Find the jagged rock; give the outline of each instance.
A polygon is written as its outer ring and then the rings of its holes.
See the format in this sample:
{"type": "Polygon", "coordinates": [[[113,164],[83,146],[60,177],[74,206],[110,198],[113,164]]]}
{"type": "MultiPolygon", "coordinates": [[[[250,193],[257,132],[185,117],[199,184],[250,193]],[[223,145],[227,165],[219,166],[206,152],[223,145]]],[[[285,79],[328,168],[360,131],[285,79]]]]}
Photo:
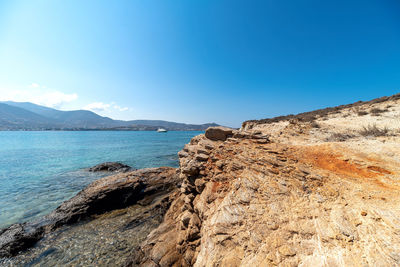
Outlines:
{"type": "Polygon", "coordinates": [[[182,150],[179,152],[178,153],[178,157],[181,158],[187,158],[189,155],[186,151],[182,150]]]}
{"type": "Polygon", "coordinates": [[[184,227],[187,228],[192,217],[192,213],[188,211],[186,211],[182,214],[181,219],[181,221],[184,227]]]}
{"type": "Polygon", "coordinates": [[[296,253],[293,248],[292,248],[287,245],[282,245],[284,246],[279,247],[278,251],[283,255],[286,256],[292,256],[296,255],[296,253]]]}
{"type": "Polygon", "coordinates": [[[198,155],[199,154],[209,155],[210,153],[210,151],[206,149],[199,148],[197,151],[198,155]]]}
{"type": "Polygon", "coordinates": [[[196,160],[199,161],[207,161],[209,157],[208,155],[204,154],[197,154],[196,156],[196,160]]]}
{"type": "Polygon", "coordinates": [[[204,189],[206,183],[207,182],[201,179],[197,179],[195,182],[195,186],[197,193],[201,193],[204,189]]]}
{"type": "Polygon", "coordinates": [[[195,227],[200,228],[201,224],[201,221],[199,217],[196,213],[193,213],[191,219],[190,218],[190,223],[189,227],[193,227],[191,226],[195,227]]]}
{"type": "Polygon", "coordinates": [[[227,253],[225,257],[223,258],[221,262],[221,266],[240,266],[244,254],[243,250],[239,247],[235,249],[234,249],[227,253]]]}
{"type": "Polygon", "coordinates": [[[91,172],[127,172],[133,170],[132,167],[129,166],[118,162],[104,162],[106,163],[102,163],[88,169],[91,172]]]}
{"type": "Polygon", "coordinates": [[[232,129],[225,127],[220,126],[218,127],[211,127],[206,130],[205,134],[206,138],[207,138],[214,141],[225,141],[228,137],[232,136],[233,129],[232,129]]]}
{"type": "Polygon", "coordinates": [[[192,175],[197,175],[199,173],[200,169],[200,163],[196,160],[189,160],[186,165],[181,167],[181,168],[183,174],[192,175]]]}

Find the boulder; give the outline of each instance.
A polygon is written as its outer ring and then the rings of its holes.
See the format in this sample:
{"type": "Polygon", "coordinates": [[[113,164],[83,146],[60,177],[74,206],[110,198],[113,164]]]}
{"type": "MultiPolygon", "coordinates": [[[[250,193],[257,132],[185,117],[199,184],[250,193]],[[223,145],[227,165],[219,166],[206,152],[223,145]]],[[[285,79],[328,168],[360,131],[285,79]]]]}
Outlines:
{"type": "Polygon", "coordinates": [[[89,169],[90,172],[127,172],[133,170],[130,166],[117,162],[107,162],[96,165],[90,168],[89,169]]]}
{"type": "Polygon", "coordinates": [[[207,138],[214,141],[225,141],[227,138],[232,136],[233,134],[233,129],[225,127],[220,126],[218,127],[210,127],[206,130],[205,134],[206,138],[207,138]]]}
{"type": "Polygon", "coordinates": [[[175,168],[165,167],[142,169],[125,174],[120,174],[107,177],[97,180],[80,192],[74,197],[64,202],[55,210],[44,218],[48,221],[51,221],[53,226],[74,223],[95,214],[100,214],[111,210],[123,208],[136,203],[146,197],[158,194],[164,191],[169,191],[176,188],[178,179],[175,168]]]}

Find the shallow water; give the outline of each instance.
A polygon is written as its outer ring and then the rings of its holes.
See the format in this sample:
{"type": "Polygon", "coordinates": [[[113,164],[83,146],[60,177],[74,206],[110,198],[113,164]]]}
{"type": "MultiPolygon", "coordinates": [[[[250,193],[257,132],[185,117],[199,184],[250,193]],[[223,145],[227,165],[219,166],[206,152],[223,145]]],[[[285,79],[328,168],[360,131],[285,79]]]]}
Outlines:
{"type": "Polygon", "coordinates": [[[178,163],[177,153],[192,137],[202,132],[169,132],[165,133],[149,132],[96,131],[56,132],[24,132],[0,132],[0,229],[13,223],[28,221],[48,213],[66,200],[70,198],[93,181],[105,175],[104,173],[90,173],[83,169],[108,161],[118,161],[129,165],[135,168],[166,166],[177,167],[178,163]]]}
{"type": "Polygon", "coordinates": [[[152,205],[144,206],[137,204],[124,209],[116,210],[109,212],[99,216],[95,219],[70,226],[64,226],[54,232],[47,235],[32,248],[12,258],[0,258],[0,266],[24,266],[28,267],[39,266],[124,266],[131,253],[162,220],[162,215],[157,212],[156,205],[162,201],[163,197],[154,200],[152,205]]]}

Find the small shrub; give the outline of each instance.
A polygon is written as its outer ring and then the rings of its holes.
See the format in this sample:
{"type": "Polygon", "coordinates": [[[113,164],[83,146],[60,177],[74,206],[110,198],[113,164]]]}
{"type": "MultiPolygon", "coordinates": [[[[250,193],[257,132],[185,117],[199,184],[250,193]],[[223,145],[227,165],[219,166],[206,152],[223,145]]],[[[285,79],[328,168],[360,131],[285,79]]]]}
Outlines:
{"type": "Polygon", "coordinates": [[[305,122],[312,122],[317,118],[314,115],[310,114],[306,114],[299,118],[300,121],[305,122]]]}
{"type": "Polygon", "coordinates": [[[376,137],[383,136],[388,136],[389,134],[389,130],[387,127],[381,128],[383,129],[379,128],[375,123],[374,125],[370,125],[366,127],[364,126],[362,130],[359,131],[359,134],[363,136],[372,136],[376,137]]]}
{"type": "Polygon", "coordinates": [[[369,111],[373,114],[380,114],[385,112],[389,110],[383,110],[378,108],[374,108],[369,111]]]}
{"type": "Polygon", "coordinates": [[[359,116],[363,116],[368,114],[368,112],[364,111],[358,111],[357,114],[359,116]]]}
{"type": "Polygon", "coordinates": [[[348,133],[334,133],[329,137],[328,137],[326,141],[337,141],[342,142],[355,137],[356,136],[348,133]]]}
{"type": "MultiPolygon", "coordinates": [[[[400,99],[400,93],[389,97],[383,97],[376,99],[368,101],[359,101],[351,104],[343,105],[335,107],[330,107],[323,109],[316,110],[309,112],[300,113],[296,115],[291,114],[289,115],[259,120],[252,120],[244,122],[243,125],[245,125],[249,122],[253,122],[257,124],[266,124],[278,122],[283,121],[287,121],[291,119],[296,118],[300,119],[306,116],[312,115],[317,116],[321,120],[326,120],[326,117],[337,112],[338,111],[349,108],[353,108],[357,111],[362,108],[364,108],[368,104],[369,106],[378,103],[382,103],[386,101],[394,101],[400,99]]],[[[306,119],[305,121],[310,121],[306,119]]]]}
{"type": "Polygon", "coordinates": [[[321,126],[316,122],[314,121],[310,124],[312,128],[320,128],[321,126]]]}

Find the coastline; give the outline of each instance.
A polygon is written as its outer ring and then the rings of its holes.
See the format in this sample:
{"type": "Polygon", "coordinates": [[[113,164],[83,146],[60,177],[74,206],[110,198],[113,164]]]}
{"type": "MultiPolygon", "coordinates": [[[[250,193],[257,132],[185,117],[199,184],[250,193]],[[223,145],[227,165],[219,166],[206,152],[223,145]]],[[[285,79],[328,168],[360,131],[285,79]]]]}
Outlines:
{"type": "Polygon", "coordinates": [[[118,161],[137,168],[144,168],[165,166],[178,167],[178,159],[177,152],[195,135],[200,132],[172,132],[162,135],[155,132],[0,132],[2,143],[2,148],[0,152],[0,203],[1,209],[0,216],[1,228],[16,222],[23,222],[51,211],[95,180],[101,178],[101,174],[88,172],[84,169],[104,161],[118,161]]]}
{"type": "MultiPolygon", "coordinates": [[[[221,127],[211,127],[203,134],[195,136],[179,153],[179,169],[167,168],[146,169],[104,178],[95,182],[76,196],[62,205],[49,216],[50,225],[37,235],[54,234],[65,225],[73,225],[84,231],[92,228],[82,226],[86,222],[95,224],[107,217],[115,221],[128,212],[125,206],[137,205],[151,207],[149,212],[144,211],[144,217],[132,217],[125,227],[146,227],[138,242],[131,242],[130,254],[123,252],[124,258],[117,264],[124,266],[237,266],[245,265],[260,266],[276,265],[281,266],[319,266],[324,264],[353,266],[362,263],[367,266],[379,262],[386,266],[396,266],[400,264],[399,253],[400,244],[397,238],[400,229],[396,223],[400,218],[399,207],[400,137],[398,117],[400,113],[400,100],[397,96],[382,102],[370,102],[361,106],[330,110],[326,113],[316,115],[312,120],[300,118],[273,121],[248,121],[238,130],[221,127]],[[157,214],[157,220],[153,221],[151,214],[157,214]],[[391,240],[391,246],[387,246],[387,240],[391,240]],[[165,181],[171,181],[166,188],[165,181]]],[[[22,226],[20,232],[8,230],[8,240],[13,236],[31,241],[29,232],[22,226]]],[[[96,264],[96,259],[90,258],[94,251],[90,250],[84,252],[85,262],[96,264]]],[[[54,259],[57,253],[45,250],[36,255],[54,259]]],[[[119,254],[103,252],[105,257],[113,257],[119,254]]],[[[110,247],[117,248],[119,240],[114,240],[110,247]]],[[[72,237],[70,230],[66,228],[65,235],[72,237]]],[[[123,231],[118,232],[126,241],[123,231]]]]}
{"type": "MultiPolygon", "coordinates": [[[[172,203],[178,197],[181,186],[180,169],[168,167],[141,169],[107,176],[93,182],[73,197],[63,203],[51,213],[31,222],[18,223],[0,230],[0,258],[3,264],[13,264],[17,262],[27,264],[34,264],[45,256],[49,258],[50,254],[55,253],[56,250],[52,249],[53,243],[66,231],[72,231],[86,224],[94,223],[98,220],[102,220],[102,215],[110,217],[113,212],[117,213],[116,217],[120,218],[119,211],[123,214],[130,207],[137,211],[142,208],[144,212],[140,212],[128,224],[122,227],[135,228],[140,227],[145,229],[136,239],[141,242],[131,242],[129,249],[129,257],[123,260],[127,265],[132,264],[132,258],[137,257],[138,248],[148,237],[151,231],[157,228],[164,221],[164,216],[172,203]],[[154,217],[159,218],[154,221],[154,217]],[[152,214],[149,218],[148,213],[152,214]]],[[[225,140],[228,135],[232,135],[232,129],[219,127],[215,130],[211,127],[206,134],[211,139],[219,140],[222,136],[225,140]]],[[[195,136],[192,141],[204,135],[195,136]]],[[[133,218],[128,216],[129,220],[133,218]]]]}
{"type": "MultiPolygon", "coordinates": [[[[46,129],[35,129],[31,130],[21,129],[16,130],[8,129],[0,129],[0,132],[61,132],[65,131],[66,132],[84,132],[103,131],[109,131],[111,132],[116,131],[114,132],[122,131],[143,132],[155,132],[158,128],[154,130],[145,130],[125,129],[114,129],[110,128],[112,129],[46,129]]],[[[191,129],[185,130],[187,129],[183,129],[181,130],[169,130],[167,131],[174,132],[204,132],[204,129],[191,129]]]]}
{"type": "MultiPolygon", "coordinates": [[[[66,201],[51,213],[35,221],[12,225],[0,231],[0,257],[7,258],[16,256],[21,252],[20,257],[25,258],[24,251],[33,246],[40,240],[47,237],[51,239],[50,235],[61,228],[73,229],[76,225],[84,225],[85,223],[92,222],[97,219],[103,214],[112,211],[122,210],[136,204],[136,217],[124,226],[130,228],[135,228],[134,225],[147,229],[141,237],[142,240],[148,234],[148,230],[156,226],[169,204],[168,197],[173,190],[177,188],[177,180],[176,169],[168,167],[162,167],[137,170],[108,176],[95,181],[79,193],[74,197],[66,201]],[[155,217],[147,218],[146,213],[159,214],[155,217]],[[138,207],[144,210],[142,213],[138,212],[138,207]],[[151,225],[146,225],[147,221],[151,225]]],[[[18,255],[14,260],[19,260],[18,255]]],[[[131,219],[128,215],[127,220],[131,219]]],[[[5,263],[8,261],[3,259],[5,263]]]]}

